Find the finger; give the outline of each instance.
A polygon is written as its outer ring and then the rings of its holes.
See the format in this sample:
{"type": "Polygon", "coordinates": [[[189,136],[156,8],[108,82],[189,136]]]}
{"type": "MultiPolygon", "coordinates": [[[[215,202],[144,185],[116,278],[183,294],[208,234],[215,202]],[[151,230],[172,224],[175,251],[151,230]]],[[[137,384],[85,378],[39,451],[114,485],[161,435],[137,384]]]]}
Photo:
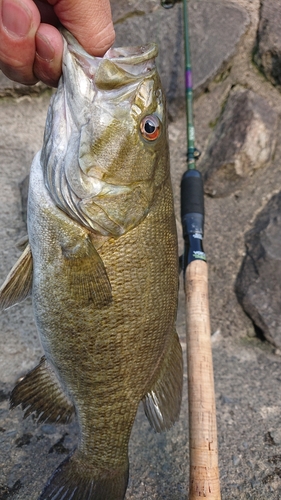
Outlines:
{"type": "Polygon", "coordinates": [[[53,8],[47,1],[43,0],[33,0],[37,7],[40,13],[41,17],[41,22],[44,23],[52,25],[58,27],[60,23],[55,13],[53,8]]]}
{"type": "Polygon", "coordinates": [[[27,84],[34,84],[37,80],[33,72],[33,64],[35,56],[35,35],[40,23],[40,15],[36,6],[32,0],[0,0],[0,67],[5,74],[10,78],[16,81],[27,84]]]}
{"type": "Polygon", "coordinates": [[[36,34],[36,50],[34,66],[34,73],[38,79],[51,86],[57,86],[58,81],[61,74],[63,47],[63,43],[62,36],[55,27],[41,23],[36,34]]]}
{"type": "Polygon", "coordinates": [[[106,51],[111,47],[115,39],[115,33],[112,20],[110,4],[109,0],[48,0],[49,4],[53,6],[55,12],[63,26],[72,33],[87,52],[96,56],[103,56],[106,51]]]}

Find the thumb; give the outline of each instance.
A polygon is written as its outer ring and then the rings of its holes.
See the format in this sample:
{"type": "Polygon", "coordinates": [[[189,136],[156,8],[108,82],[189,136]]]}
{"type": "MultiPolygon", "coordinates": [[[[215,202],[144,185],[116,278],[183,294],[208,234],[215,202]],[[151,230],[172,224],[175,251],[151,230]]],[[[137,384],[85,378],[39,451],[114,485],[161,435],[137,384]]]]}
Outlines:
{"type": "Polygon", "coordinates": [[[53,6],[55,12],[59,20],[64,27],[71,32],[86,51],[92,55],[99,56],[103,56],[113,43],[115,39],[115,33],[112,20],[110,4],[109,0],[47,0],[49,4],[53,6]]]}

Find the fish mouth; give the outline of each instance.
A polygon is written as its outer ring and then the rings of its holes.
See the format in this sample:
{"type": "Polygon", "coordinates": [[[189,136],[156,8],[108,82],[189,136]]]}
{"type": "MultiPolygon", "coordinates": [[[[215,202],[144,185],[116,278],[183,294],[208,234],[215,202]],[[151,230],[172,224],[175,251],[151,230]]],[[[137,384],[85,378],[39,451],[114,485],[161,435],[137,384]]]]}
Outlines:
{"type": "Polygon", "coordinates": [[[154,59],[158,54],[158,46],[154,43],[150,43],[143,46],[136,47],[132,47],[110,48],[104,56],[104,59],[114,59],[114,62],[124,64],[137,64],[142,63],[148,60],[154,59]]]}
{"type": "Polygon", "coordinates": [[[67,44],[68,50],[72,53],[83,67],[85,72],[87,68],[91,68],[91,76],[93,76],[101,65],[107,61],[110,61],[127,72],[139,77],[155,69],[155,59],[158,54],[158,46],[154,43],[150,43],[140,46],[131,47],[110,48],[103,57],[92,56],[87,53],[75,38],[75,37],[64,28],[60,30],[67,44]]]}

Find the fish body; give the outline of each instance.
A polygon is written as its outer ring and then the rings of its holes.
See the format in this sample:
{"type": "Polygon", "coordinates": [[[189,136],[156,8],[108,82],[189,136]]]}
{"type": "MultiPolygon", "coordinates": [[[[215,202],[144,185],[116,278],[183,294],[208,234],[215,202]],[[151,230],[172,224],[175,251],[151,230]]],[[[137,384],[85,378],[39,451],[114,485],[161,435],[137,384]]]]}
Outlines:
{"type": "Polygon", "coordinates": [[[85,53],[72,36],[65,32],[65,41],[63,76],[49,109],[43,147],[35,158],[31,169],[28,205],[28,229],[29,245],[0,290],[0,303],[4,306],[13,305],[31,292],[36,323],[45,355],[40,364],[15,387],[11,397],[12,407],[21,404],[28,414],[34,411],[38,419],[67,421],[74,407],[81,433],[78,447],[54,473],[43,490],[40,499],[119,500],[124,499],[128,478],[128,442],[139,403],[143,401],[145,412],[156,432],[169,428],[178,417],[182,391],[182,354],[175,327],[178,287],[178,253],[169,166],[169,158],[164,96],[155,66],[156,47],[151,45],[138,49],[111,49],[104,58],[94,58],[85,53]]]}

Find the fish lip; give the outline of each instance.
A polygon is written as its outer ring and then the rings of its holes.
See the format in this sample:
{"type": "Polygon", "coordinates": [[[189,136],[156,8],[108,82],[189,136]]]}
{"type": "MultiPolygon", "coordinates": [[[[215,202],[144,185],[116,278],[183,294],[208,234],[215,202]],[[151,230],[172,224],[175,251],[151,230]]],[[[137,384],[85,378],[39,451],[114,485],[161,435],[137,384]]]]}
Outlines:
{"type": "Polygon", "coordinates": [[[83,48],[79,43],[75,37],[69,32],[62,27],[61,32],[63,36],[67,42],[69,50],[79,55],[87,58],[87,60],[92,61],[100,62],[107,59],[112,61],[118,64],[125,65],[137,65],[153,59],[157,57],[158,53],[158,45],[152,42],[141,46],[131,46],[116,48],[112,47],[105,53],[103,57],[93,56],[89,55],[83,48]]]}
{"type": "Polygon", "coordinates": [[[116,48],[110,48],[104,56],[104,59],[113,59],[115,63],[133,65],[141,63],[155,58],[158,54],[158,46],[154,43],[149,43],[143,46],[129,47],[131,46],[116,48]]]}

